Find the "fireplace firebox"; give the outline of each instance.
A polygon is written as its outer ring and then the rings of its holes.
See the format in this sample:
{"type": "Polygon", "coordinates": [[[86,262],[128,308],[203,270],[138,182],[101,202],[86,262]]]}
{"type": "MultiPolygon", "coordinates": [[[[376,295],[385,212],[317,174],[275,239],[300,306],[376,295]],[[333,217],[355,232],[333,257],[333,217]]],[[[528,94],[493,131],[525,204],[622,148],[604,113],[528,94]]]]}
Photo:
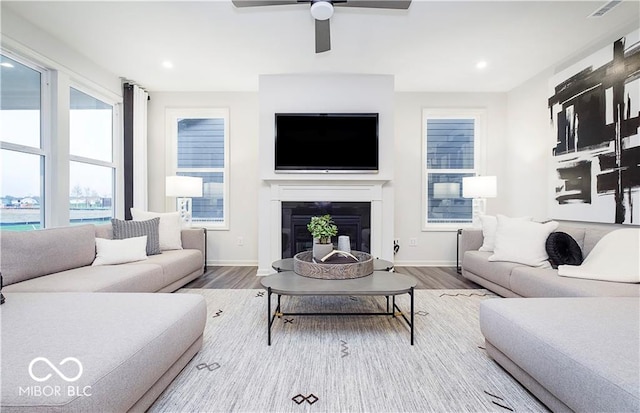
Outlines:
{"type": "MultiPolygon", "coordinates": [[[[346,235],[350,237],[351,249],[370,253],[371,231],[371,202],[282,202],[282,258],[291,258],[297,253],[312,249],[312,238],[306,227],[312,216],[330,214],[338,228],[338,235],[346,235]]],[[[337,246],[337,236],[332,239],[334,246],[337,246]]]]}

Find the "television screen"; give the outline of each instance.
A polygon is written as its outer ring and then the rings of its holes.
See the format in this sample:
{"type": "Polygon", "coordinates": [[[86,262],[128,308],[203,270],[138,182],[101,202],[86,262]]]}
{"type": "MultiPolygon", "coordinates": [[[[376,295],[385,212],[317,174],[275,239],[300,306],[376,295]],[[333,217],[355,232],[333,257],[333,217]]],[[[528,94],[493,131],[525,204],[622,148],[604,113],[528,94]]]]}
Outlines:
{"type": "Polygon", "coordinates": [[[377,172],[379,167],[378,160],[378,113],[286,114],[280,113],[275,115],[275,172],[377,172]]]}

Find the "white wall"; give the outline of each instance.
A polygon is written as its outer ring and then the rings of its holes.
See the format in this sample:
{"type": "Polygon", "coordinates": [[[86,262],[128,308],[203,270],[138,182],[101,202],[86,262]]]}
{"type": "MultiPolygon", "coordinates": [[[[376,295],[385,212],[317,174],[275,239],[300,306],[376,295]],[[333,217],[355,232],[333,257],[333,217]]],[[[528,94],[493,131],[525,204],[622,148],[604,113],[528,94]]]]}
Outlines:
{"type": "Polygon", "coordinates": [[[395,265],[424,266],[436,266],[456,265],[456,231],[422,231],[422,167],[422,108],[478,108],[486,110],[487,136],[485,140],[486,155],[481,170],[484,175],[496,175],[498,179],[498,198],[487,200],[487,213],[506,213],[507,195],[504,183],[507,172],[505,163],[507,134],[506,130],[507,98],[505,93],[445,93],[404,92],[395,94],[395,177],[394,181],[395,195],[395,237],[400,243],[400,250],[395,256],[395,265]],[[409,238],[417,239],[417,247],[409,246],[409,238]]]}
{"type": "Polygon", "coordinates": [[[258,123],[259,113],[257,93],[245,92],[150,92],[150,99],[148,109],[148,136],[149,210],[161,212],[165,211],[165,171],[166,147],[168,140],[166,134],[165,109],[170,108],[229,108],[230,123],[229,128],[230,137],[229,160],[230,197],[229,210],[229,230],[208,230],[207,235],[207,265],[256,265],[258,253],[257,219],[258,203],[258,123]],[[238,237],[243,238],[243,246],[238,245],[238,237]]]}
{"type": "Polygon", "coordinates": [[[511,216],[531,216],[536,220],[543,220],[548,219],[547,206],[549,193],[548,172],[548,165],[551,155],[553,136],[549,110],[547,106],[548,96],[548,81],[552,74],[551,70],[547,70],[511,91],[507,95],[508,102],[507,123],[508,133],[506,167],[507,173],[504,178],[504,190],[507,195],[505,213],[511,216]]]}

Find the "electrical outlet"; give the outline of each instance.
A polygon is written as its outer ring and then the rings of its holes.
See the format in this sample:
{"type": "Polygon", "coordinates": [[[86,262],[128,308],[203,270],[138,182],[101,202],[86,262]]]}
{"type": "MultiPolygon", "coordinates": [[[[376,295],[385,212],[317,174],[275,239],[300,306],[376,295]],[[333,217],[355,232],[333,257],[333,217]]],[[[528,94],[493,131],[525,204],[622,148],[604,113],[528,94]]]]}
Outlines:
{"type": "Polygon", "coordinates": [[[417,238],[410,238],[409,241],[409,246],[412,247],[417,247],[418,243],[417,242],[417,238]]]}
{"type": "Polygon", "coordinates": [[[243,237],[239,236],[241,237],[237,237],[237,244],[238,246],[242,246],[244,245],[244,241],[243,237]]]}

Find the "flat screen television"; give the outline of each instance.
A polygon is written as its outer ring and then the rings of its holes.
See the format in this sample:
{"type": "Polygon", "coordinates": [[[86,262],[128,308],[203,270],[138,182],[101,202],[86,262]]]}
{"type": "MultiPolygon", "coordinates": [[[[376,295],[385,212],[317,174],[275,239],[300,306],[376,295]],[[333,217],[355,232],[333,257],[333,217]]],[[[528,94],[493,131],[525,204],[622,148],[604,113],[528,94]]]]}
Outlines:
{"type": "Polygon", "coordinates": [[[378,113],[275,113],[275,172],[296,172],[337,173],[341,172],[362,173],[376,173],[379,167],[378,120],[378,113]]]}

